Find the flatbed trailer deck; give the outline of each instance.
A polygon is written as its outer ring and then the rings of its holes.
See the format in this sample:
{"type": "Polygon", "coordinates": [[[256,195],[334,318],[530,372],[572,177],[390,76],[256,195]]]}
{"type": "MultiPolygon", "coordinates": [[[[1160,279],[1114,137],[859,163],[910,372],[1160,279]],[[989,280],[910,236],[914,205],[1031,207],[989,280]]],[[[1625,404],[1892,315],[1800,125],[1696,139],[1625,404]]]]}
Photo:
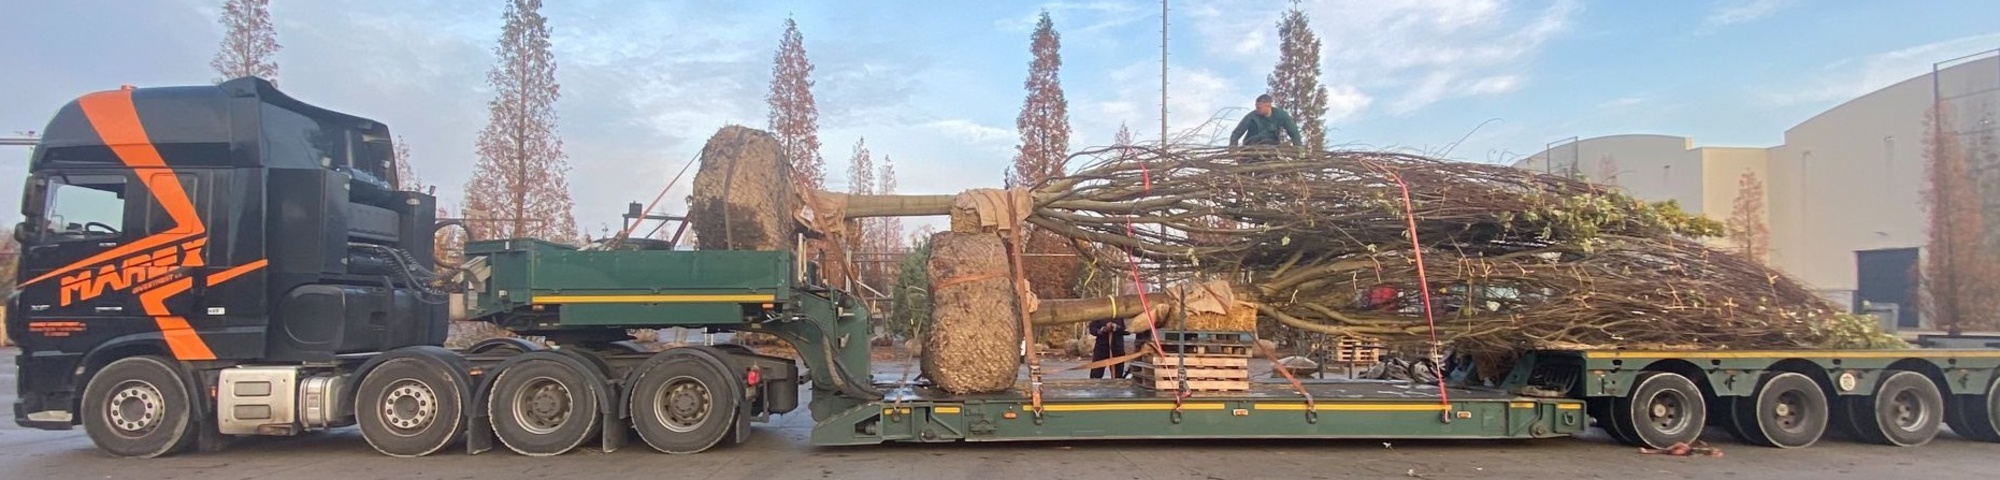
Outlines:
{"type": "Polygon", "coordinates": [[[821,421],[811,440],[817,445],[852,445],[899,441],[932,442],[1110,439],[1293,438],[1536,438],[1579,433],[1586,427],[1583,402],[1569,399],[1527,398],[1492,389],[1449,388],[1449,401],[1441,399],[1437,386],[1400,381],[1300,379],[1305,395],[1280,378],[1253,381],[1248,392],[1200,392],[1177,400],[1176,392],[1141,389],[1128,380],[1046,380],[1038,416],[1028,387],[994,393],[954,395],[928,387],[884,384],[884,399],[821,421]],[[828,424],[851,425],[855,428],[823,428],[828,424]]]}
{"type": "Polygon", "coordinates": [[[1244,392],[1196,392],[1176,402],[1176,392],[1144,389],[1127,380],[1053,380],[1043,383],[1039,416],[1026,383],[1004,392],[963,395],[877,378],[883,399],[820,419],[811,439],[815,445],[859,445],[889,442],[977,442],[1100,439],[1303,438],[1384,438],[1473,439],[1538,438],[1575,435],[1594,425],[1624,444],[1656,448],[1697,440],[1708,427],[1720,428],[1750,444],[1788,448],[1809,446],[1833,428],[1862,441],[1909,446],[1927,443],[1944,425],[1970,440],[1998,441],[2000,350],[1784,350],[1736,351],[1545,350],[1526,355],[1499,387],[1449,386],[1442,399],[1435,384],[1407,381],[1300,378],[1303,393],[1281,378],[1258,379],[1244,392]]]}

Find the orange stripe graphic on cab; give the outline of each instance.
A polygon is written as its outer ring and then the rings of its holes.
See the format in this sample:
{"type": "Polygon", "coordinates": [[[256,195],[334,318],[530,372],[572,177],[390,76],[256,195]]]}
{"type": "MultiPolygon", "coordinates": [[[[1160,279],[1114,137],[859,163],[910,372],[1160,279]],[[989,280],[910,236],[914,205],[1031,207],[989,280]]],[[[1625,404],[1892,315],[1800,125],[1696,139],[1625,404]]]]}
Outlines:
{"type": "Polygon", "coordinates": [[[176,224],[165,233],[150,236],[51,271],[21,283],[22,287],[176,241],[205,234],[205,227],[188,195],[178,182],[146,182],[146,174],[149,170],[172,173],[144,130],[128,89],[89,94],[79,99],[79,105],[100,138],[126,166],[137,170],[148,191],[176,224]]]}

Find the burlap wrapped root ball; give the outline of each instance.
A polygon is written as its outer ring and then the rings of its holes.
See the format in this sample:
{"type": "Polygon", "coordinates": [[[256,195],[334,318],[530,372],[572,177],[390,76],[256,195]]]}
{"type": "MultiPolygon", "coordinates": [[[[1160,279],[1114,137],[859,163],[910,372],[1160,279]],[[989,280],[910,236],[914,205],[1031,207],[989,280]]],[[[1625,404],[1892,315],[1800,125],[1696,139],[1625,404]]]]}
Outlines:
{"type": "Polygon", "coordinates": [[[923,352],[922,368],[937,387],[951,393],[975,393],[1005,390],[1014,384],[1020,365],[1021,322],[1018,315],[1019,301],[1008,268],[1007,254],[1001,239],[993,234],[942,232],[932,236],[932,254],[926,267],[930,278],[933,303],[932,322],[923,352]]]}
{"type": "Polygon", "coordinates": [[[695,231],[699,250],[792,250],[799,225],[793,215],[800,210],[802,201],[793,183],[791,166],[775,137],[764,131],[733,125],[721,129],[708,140],[701,153],[700,162],[692,187],[690,220],[695,231]]]}

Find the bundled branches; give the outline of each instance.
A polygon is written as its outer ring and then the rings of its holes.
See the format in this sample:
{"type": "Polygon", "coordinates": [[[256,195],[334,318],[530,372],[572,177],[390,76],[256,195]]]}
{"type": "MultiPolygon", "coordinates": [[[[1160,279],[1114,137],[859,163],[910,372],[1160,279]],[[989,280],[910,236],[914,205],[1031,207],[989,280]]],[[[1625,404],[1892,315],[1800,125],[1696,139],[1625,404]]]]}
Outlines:
{"type": "Polygon", "coordinates": [[[1895,344],[1859,318],[1844,315],[1796,281],[1737,254],[1709,248],[1697,240],[1725,233],[1721,223],[1681,211],[1674,203],[1648,203],[1589,183],[1502,166],[1441,161],[1420,156],[1378,152],[1313,151],[1290,148],[1168,148],[1121,147],[1078,152],[1086,166],[1072,176],[1055,178],[1035,187],[1040,202],[1031,223],[1071,237],[1124,249],[1166,277],[1226,278],[1249,286],[1265,315],[1294,328],[1327,333],[1377,336],[1393,341],[1426,338],[1429,331],[1417,288],[1430,288],[1437,328],[1464,349],[1489,351],[1544,347],[1769,348],[1874,347],[1895,344]],[[1421,249],[1430,283],[1420,286],[1414,259],[1421,249]]]}

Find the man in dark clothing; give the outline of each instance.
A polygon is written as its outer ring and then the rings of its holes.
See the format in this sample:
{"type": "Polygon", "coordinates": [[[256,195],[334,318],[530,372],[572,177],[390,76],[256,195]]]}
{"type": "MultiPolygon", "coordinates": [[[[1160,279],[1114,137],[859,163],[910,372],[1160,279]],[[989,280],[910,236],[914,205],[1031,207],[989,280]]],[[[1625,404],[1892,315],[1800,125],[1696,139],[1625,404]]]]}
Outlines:
{"type": "MultiPolygon", "coordinates": [[[[1111,319],[1088,322],[1087,328],[1095,338],[1092,356],[1092,363],[1103,360],[1126,355],[1124,336],[1130,334],[1123,319],[1111,319]]],[[[1125,374],[1125,366],[1122,362],[1109,366],[1113,378],[1123,378],[1125,374]]],[[[1090,369],[1089,378],[1104,378],[1106,366],[1090,369]]]]}
{"type": "Polygon", "coordinates": [[[1281,145],[1281,138],[1288,135],[1293,145],[1303,145],[1299,128],[1287,112],[1274,107],[1272,97],[1267,93],[1256,98],[1256,109],[1245,116],[1232,133],[1230,140],[1230,146],[1247,145],[1281,145]]]}

